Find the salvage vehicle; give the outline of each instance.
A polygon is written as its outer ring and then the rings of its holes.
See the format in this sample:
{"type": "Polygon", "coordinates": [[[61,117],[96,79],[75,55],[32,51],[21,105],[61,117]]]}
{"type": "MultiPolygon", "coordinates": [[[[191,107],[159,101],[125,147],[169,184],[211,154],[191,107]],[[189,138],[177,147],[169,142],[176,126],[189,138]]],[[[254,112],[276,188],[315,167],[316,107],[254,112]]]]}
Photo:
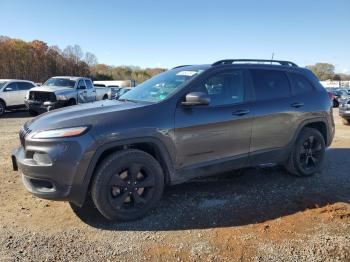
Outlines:
{"type": "Polygon", "coordinates": [[[117,93],[120,88],[115,86],[108,86],[104,84],[95,83],[94,81],[94,85],[96,92],[97,96],[97,100],[115,99],[115,97],[117,93]]]}
{"type": "Polygon", "coordinates": [[[60,109],[42,115],[26,123],[20,130],[20,147],[12,153],[13,170],[21,169],[24,187],[35,196],[47,199],[68,201],[77,214],[88,214],[83,211],[94,206],[105,218],[112,220],[130,220],[140,218],[157,205],[161,198],[165,186],[182,183],[195,177],[212,175],[246,167],[256,166],[272,163],[283,165],[290,174],[301,177],[320,173],[326,148],[331,144],[335,129],[332,111],[332,105],[327,92],[312,71],[287,61],[239,59],[227,59],[207,65],[179,66],[156,76],[135,87],[117,100],[109,100],[60,109]]]}
{"type": "Polygon", "coordinates": [[[25,106],[25,96],[29,89],[33,88],[35,86],[34,82],[25,80],[5,79],[0,79],[0,116],[2,116],[5,112],[5,110],[15,109],[20,108],[24,108],[25,106]]]}
{"type": "Polygon", "coordinates": [[[343,124],[348,125],[350,125],[350,95],[344,97],[340,100],[339,109],[339,115],[342,119],[343,124]]]}
{"type": "Polygon", "coordinates": [[[124,88],[120,88],[117,92],[115,96],[115,99],[118,99],[123,95],[131,90],[131,88],[127,87],[122,87],[124,88]]]}
{"type": "Polygon", "coordinates": [[[29,91],[27,96],[25,102],[30,114],[35,115],[55,109],[67,106],[96,101],[96,91],[92,83],[91,79],[84,77],[58,76],[57,77],[53,77],[47,80],[42,86],[33,88],[29,91]]]}

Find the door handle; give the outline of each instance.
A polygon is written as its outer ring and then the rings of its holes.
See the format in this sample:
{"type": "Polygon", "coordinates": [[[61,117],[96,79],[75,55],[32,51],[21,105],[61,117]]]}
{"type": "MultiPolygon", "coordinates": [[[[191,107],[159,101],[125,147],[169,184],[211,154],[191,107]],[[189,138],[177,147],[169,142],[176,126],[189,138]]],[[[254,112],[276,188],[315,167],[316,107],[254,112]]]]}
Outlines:
{"type": "Polygon", "coordinates": [[[291,106],[297,108],[304,106],[304,103],[300,102],[294,102],[296,103],[292,103],[291,106]]]}
{"type": "Polygon", "coordinates": [[[235,111],[231,114],[233,115],[242,116],[247,114],[251,111],[247,109],[240,109],[235,111]]]}

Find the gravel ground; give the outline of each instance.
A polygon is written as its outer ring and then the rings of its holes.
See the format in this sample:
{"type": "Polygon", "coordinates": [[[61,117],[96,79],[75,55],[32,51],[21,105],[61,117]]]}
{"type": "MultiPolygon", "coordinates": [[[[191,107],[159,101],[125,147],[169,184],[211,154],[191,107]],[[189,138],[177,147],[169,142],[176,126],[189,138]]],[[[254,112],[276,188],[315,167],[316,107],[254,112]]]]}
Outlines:
{"type": "Polygon", "coordinates": [[[33,197],[24,189],[18,172],[13,172],[9,155],[18,144],[18,131],[21,125],[30,118],[26,112],[11,112],[0,119],[0,176],[2,180],[0,188],[0,261],[118,261],[122,260],[135,261],[151,260],[160,261],[350,261],[350,182],[349,178],[350,154],[350,126],[342,125],[335,109],[336,136],[331,147],[327,152],[325,165],[321,174],[307,178],[297,178],[289,176],[280,167],[253,168],[187,183],[167,188],[160,206],[142,220],[126,223],[110,223],[93,211],[80,217],[76,216],[67,203],[48,201],[33,197]]]}

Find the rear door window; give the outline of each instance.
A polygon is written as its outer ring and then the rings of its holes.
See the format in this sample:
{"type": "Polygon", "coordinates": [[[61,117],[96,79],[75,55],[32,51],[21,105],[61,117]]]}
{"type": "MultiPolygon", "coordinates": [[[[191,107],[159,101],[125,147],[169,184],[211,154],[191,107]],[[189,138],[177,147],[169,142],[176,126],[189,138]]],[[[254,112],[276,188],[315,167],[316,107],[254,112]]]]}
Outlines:
{"type": "Polygon", "coordinates": [[[251,74],[255,92],[255,96],[256,100],[267,100],[281,98],[290,96],[290,86],[289,81],[285,73],[281,71],[275,70],[252,69],[251,74]]]}
{"type": "Polygon", "coordinates": [[[93,89],[93,85],[90,80],[85,79],[85,82],[88,89],[93,89]]]}
{"type": "Polygon", "coordinates": [[[19,91],[23,91],[28,90],[34,87],[34,85],[28,82],[17,82],[18,89],[19,91]]]}
{"type": "Polygon", "coordinates": [[[84,80],[79,80],[78,85],[79,88],[82,89],[86,89],[86,86],[84,80]]]}
{"type": "Polygon", "coordinates": [[[313,90],[313,87],[309,81],[303,76],[298,74],[292,73],[290,73],[290,75],[292,82],[293,89],[293,93],[297,94],[304,93],[308,92],[313,90]]]}

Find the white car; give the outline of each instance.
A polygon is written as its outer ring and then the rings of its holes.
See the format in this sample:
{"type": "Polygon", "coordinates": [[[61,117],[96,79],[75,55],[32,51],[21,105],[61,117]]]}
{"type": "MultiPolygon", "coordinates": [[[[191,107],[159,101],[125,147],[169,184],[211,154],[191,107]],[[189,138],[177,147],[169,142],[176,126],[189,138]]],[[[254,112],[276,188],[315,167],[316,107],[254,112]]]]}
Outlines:
{"type": "Polygon", "coordinates": [[[6,79],[0,79],[0,117],[4,114],[6,109],[14,109],[18,108],[25,107],[25,98],[28,92],[31,88],[35,87],[35,84],[31,81],[24,80],[6,79]]]}

